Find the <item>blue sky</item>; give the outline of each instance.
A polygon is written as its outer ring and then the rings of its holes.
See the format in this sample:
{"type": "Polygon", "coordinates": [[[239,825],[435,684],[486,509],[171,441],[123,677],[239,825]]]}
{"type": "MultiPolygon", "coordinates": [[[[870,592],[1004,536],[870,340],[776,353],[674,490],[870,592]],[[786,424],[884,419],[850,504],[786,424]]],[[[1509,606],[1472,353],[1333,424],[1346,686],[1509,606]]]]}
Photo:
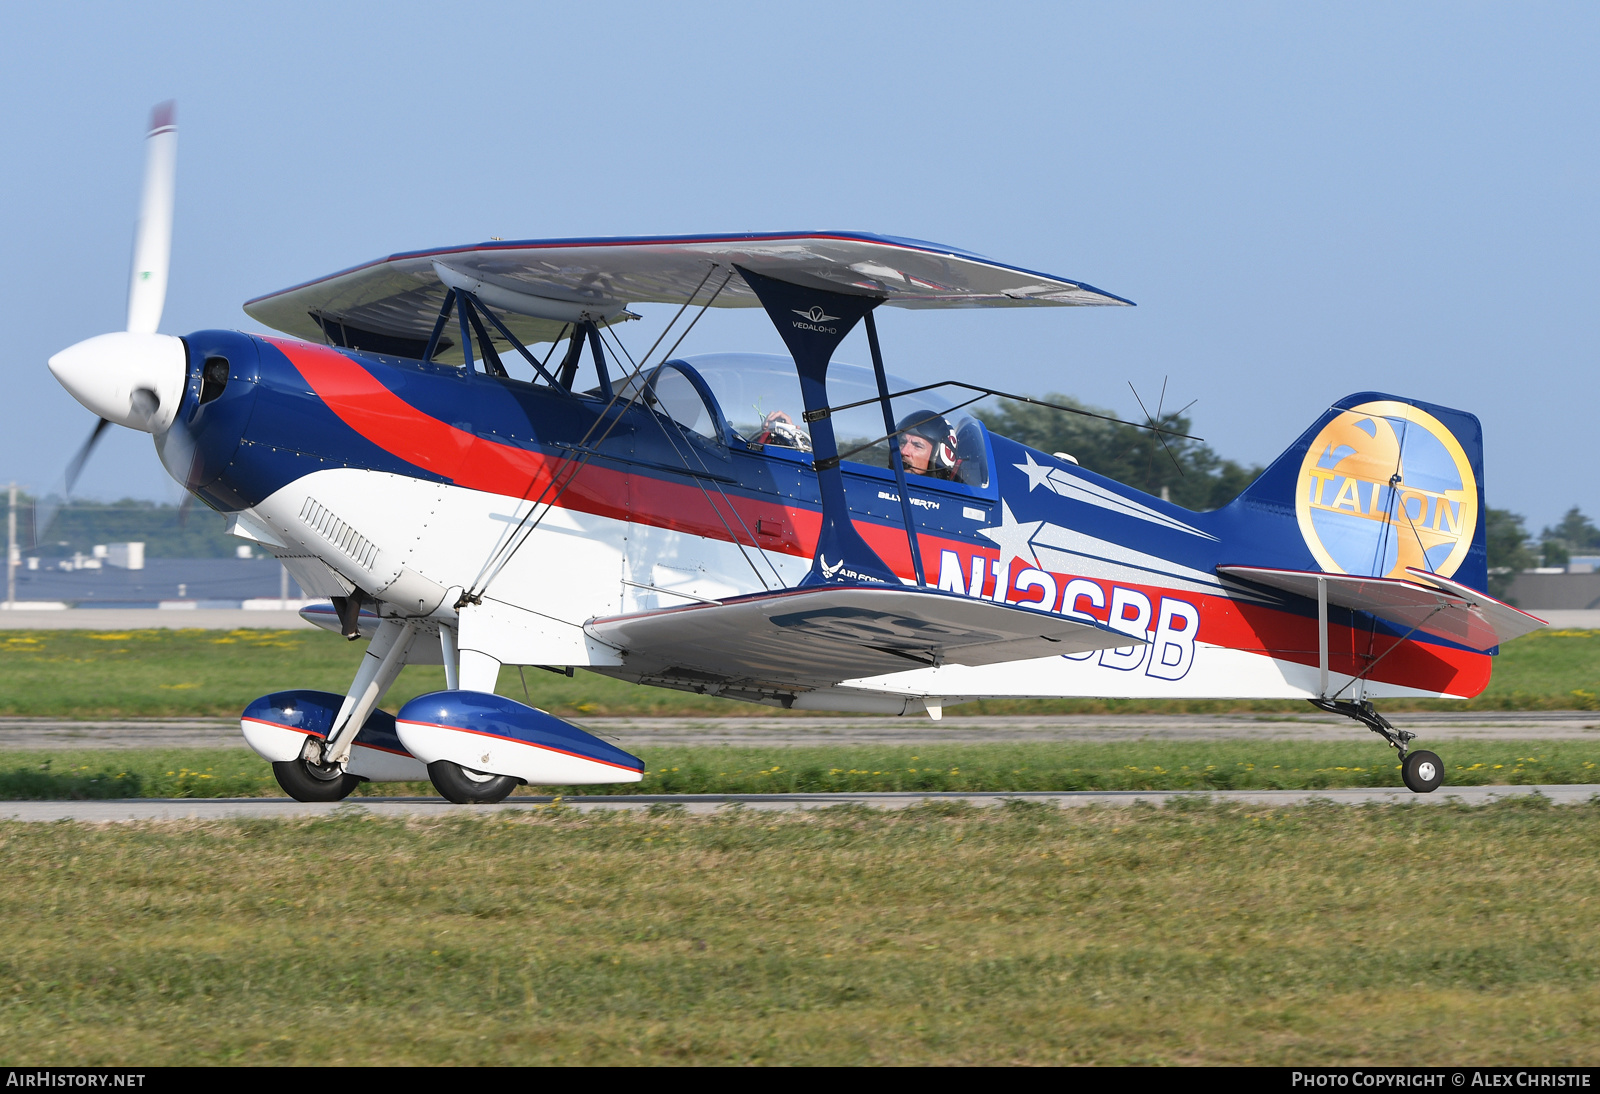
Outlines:
{"type": "MultiPolygon", "coordinates": [[[[1194,428],[1224,455],[1253,463],[1272,459],[1334,398],[1371,388],[1474,411],[1485,423],[1488,503],[1524,513],[1535,530],[1575,504],[1600,517],[1595,457],[1600,229],[1600,6],[1539,4],[670,4],[8,4],[0,8],[8,48],[0,85],[12,136],[0,170],[1,310],[9,336],[0,477],[47,489],[93,422],[48,376],[45,358],[75,340],[122,327],[145,122],[153,103],[175,97],[180,131],[174,266],[162,330],[258,329],[239,309],[246,298],[390,252],[487,238],[820,228],[862,229],[935,240],[1096,284],[1140,307],[932,314],[888,310],[881,320],[890,370],[924,380],[977,375],[1016,391],[1063,392],[1132,415],[1129,383],[1193,407],[1194,428]]],[[[116,429],[80,482],[81,494],[177,499],[145,436],[116,429]]],[[[683,351],[781,348],[759,314],[719,312],[702,322],[683,351]]],[[[628,340],[646,346],[663,318],[652,309],[628,340]]]]}

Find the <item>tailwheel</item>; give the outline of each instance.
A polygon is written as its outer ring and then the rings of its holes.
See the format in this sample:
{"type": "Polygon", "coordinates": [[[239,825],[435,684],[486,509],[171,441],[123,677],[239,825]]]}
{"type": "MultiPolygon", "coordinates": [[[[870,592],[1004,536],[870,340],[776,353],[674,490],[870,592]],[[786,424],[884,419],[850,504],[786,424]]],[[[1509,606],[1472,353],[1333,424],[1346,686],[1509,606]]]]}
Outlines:
{"type": "Polygon", "coordinates": [[[338,768],[311,763],[303,757],[290,761],[272,763],[272,771],[281,788],[294,799],[301,802],[333,802],[345,799],[363,780],[338,768]]]}
{"type": "Polygon", "coordinates": [[[519,780],[511,776],[494,775],[467,768],[447,760],[438,760],[428,764],[429,779],[441,796],[456,804],[492,804],[504,800],[519,785],[519,780]]]}
{"type": "Polygon", "coordinates": [[[1418,750],[1406,753],[1402,766],[1402,778],[1406,786],[1415,793],[1431,793],[1442,784],[1444,776],[1444,766],[1439,756],[1430,751],[1418,750]]]}
{"type": "Polygon", "coordinates": [[[1431,751],[1421,750],[1412,751],[1408,747],[1417,734],[1393,726],[1366,700],[1356,702],[1316,698],[1310,700],[1312,704],[1322,710],[1352,718],[1379,735],[1397,750],[1402,760],[1401,771],[1404,784],[1415,793],[1431,793],[1443,784],[1444,766],[1439,756],[1431,751]]]}

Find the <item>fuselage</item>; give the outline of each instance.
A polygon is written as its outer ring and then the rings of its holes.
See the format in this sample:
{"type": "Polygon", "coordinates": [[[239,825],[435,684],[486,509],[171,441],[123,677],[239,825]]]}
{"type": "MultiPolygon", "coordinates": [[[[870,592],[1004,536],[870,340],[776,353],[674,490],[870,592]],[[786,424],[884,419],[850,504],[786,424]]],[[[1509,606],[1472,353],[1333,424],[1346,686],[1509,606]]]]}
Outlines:
{"type": "MultiPolygon", "coordinates": [[[[810,455],[792,446],[752,443],[690,363],[675,367],[702,403],[702,421],[667,406],[575,393],[453,366],[223,331],[201,331],[186,337],[190,378],[175,425],[156,441],[168,472],[231,521],[230,528],[282,557],[309,595],[367,595],[417,617],[447,618],[464,591],[488,596],[567,629],[604,617],[793,586],[811,569],[822,509],[810,455]],[[205,362],[225,358],[227,382],[205,381],[205,362]]],[[[1209,514],[1187,511],[972,424],[962,430],[964,482],[912,477],[907,485],[925,581],[945,590],[1106,623],[1149,643],[1115,650],[982,667],[944,666],[846,682],[840,706],[852,695],[1241,697],[1304,698],[1318,691],[1317,619],[1301,601],[1220,579],[1217,565],[1316,567],[1288,509],[1245,499],[1209,514]]],[[[1365,615],[1336,610],[1330,620],[1331,669],[1340,682],[1357,677],[1364,695],[1475,695],[1488,681],[1488,656],[1438,641],[1419,641],[1365,615]]],[[[903,581],[916,580],[896,477],[889,468],[848,460],[842,465],[852,521],[860,535],[903,581]]],[[[565,662],[668,687],[699,686],[575,654],[565,662]]]]}

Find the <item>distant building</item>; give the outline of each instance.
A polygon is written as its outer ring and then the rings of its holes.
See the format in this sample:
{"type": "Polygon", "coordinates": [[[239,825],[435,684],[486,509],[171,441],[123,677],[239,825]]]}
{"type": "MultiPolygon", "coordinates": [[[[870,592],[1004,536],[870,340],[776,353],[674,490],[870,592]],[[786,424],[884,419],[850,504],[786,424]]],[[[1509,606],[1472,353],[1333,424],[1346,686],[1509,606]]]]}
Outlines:
{"type": "Polygon", "coordinates": [[[201,608],[240,608],[246,600],[278,599],[284,594],[293,601],[304,597],[292,579],[285,590],[281,564],[271,556],[255,558],[145,559],[142,544],[108,544],[96,549],[99,557],[82,555],[16,571],[16,596],[18,601],[64,602],[79,608],[153,608],[178,605],[201,608]]]}
{"type": "Polygon", "coordinates": [[[1600,559],[1585,559],[1590,565],[1576,571],[1571,565],[1564,571],[1558,568],[1544,568],[1517,573],[1509,587],[1506,599],[1517,607],[1535,614],[1552,610],[1600,610],[1600,568],[1595,565],[1600,559]]]}
{"type": "MultiPolygon", "coordinates": [[[[145,565],[145,544],[141,542],[129,542],[108,544],[105,557],[106,563],[113,567],[126,570],[143,570],[145,565]]],[[[97,556],[101,549],[96,545],[95,550],[97,556]]]]}

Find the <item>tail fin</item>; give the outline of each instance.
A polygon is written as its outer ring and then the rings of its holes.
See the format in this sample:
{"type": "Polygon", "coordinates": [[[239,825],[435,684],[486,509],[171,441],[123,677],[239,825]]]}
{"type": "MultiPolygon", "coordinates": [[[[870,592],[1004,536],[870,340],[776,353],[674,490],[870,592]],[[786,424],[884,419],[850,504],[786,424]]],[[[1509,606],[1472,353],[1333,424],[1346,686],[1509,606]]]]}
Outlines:
{"type": "Polygon", "coordinates": [[[1380,393],[1366,392],[1349,396],[1336,402],[1229,507],[1250,524],[1270,519],[1277,527],[1250,528],[1249,540],[1274,557],[1259,559],[1259,564],[1368,576],[1406,577],[1407,567],[1428,571],[1483,591],[1487,583],[1486,514],[1483,493],[1482,432],[1478,418],[1465,412],[1380,393]],[[1282,526],[1286,516],[1298,525],[1298,535],[1282,526]]]}

